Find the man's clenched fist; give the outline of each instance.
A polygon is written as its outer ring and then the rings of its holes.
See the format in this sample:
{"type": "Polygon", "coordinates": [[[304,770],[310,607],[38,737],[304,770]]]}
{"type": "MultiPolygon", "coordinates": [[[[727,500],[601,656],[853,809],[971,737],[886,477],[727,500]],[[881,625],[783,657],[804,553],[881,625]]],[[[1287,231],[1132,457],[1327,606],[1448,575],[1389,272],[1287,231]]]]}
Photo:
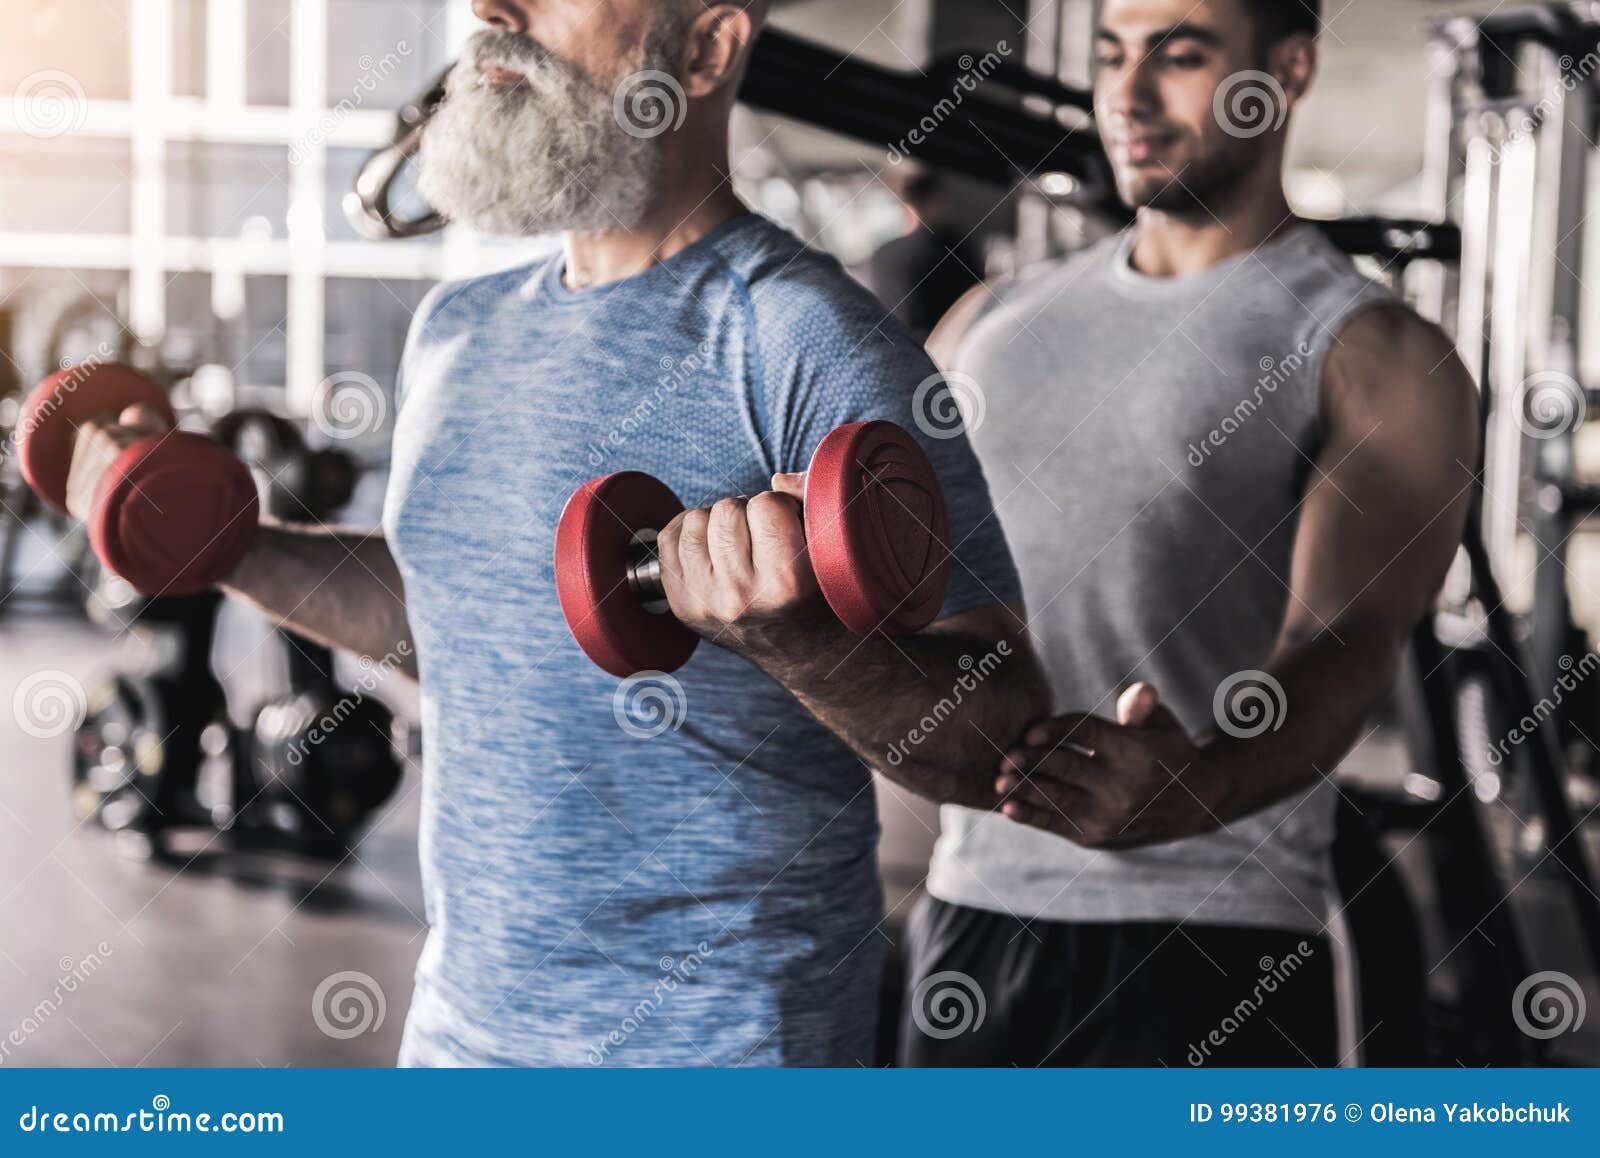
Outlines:
{"type": "Polygon", "coordinates": [[[91,513],[95,496],[102,478],[124,449],[152,435],[166,433],[170,428],[163,417],[148,406],[138,405],[127,408],[119,415],[108,412],[94,416],[79,427],[75,439],[67,486],[67,504],[70,513],[80,520],[87,521],[91,513]]]}
{"type": "Polygon", "coordinates": [[[804,473],[774,476],[774,490],[754,496],[721,500],[711,508],[685,511],[660,532],[657,544],[665,592],[673,614],[689,628],[705,638],[744,655],[781,654],[796,647],[829,616],[808,556],[802,509],[806,477],[804,473]]]}

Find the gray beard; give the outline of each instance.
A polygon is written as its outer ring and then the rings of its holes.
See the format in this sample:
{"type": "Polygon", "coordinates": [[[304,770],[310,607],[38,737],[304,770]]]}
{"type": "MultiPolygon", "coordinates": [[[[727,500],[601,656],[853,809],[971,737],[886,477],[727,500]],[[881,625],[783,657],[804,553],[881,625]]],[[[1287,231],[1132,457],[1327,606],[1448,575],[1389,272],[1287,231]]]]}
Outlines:
{"type": "MultiPolygon", "coordinates": [[[[656,192],[661,166],[660,141],[628,133],[614,112],[613,90],[593,81],[531,40],[511,33],[488,30],[475,34],[448,80],[446,98],[422,136],[419,190],[434,208],[453,221],[488,234],[523,236],[633,228],[642,220],[656,192]],[[527,74],[527,84],[510,90],[483,83],[480,67],[497,65],[527,74]]],[[[666,69],[664,47],[654,38],[642,54],[639,69],[666,69]]]]}

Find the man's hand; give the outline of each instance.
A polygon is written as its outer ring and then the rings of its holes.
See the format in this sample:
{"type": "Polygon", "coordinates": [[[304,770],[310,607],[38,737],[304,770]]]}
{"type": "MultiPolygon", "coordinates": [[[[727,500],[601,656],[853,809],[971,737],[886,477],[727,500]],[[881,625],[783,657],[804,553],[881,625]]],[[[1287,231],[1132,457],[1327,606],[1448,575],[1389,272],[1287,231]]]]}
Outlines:
{"type": "Polygon", "coordinates": [[[1119,700],[1117,723],[1082,714],[1070,714],[1031,726],[1024,737],[1025,745],[1008,753],[995,786],[1003,802],[1000,811],[1013,820],[1054,833],[1088,849],[1121,849],[1166,842],[1213,831],[1220,826],[1212,803],[1197,796],[1195,768],[1205,755],[1162,704],[1153,686],[1141,683],[1128,688],[1119,700]]]}
{"type": "Polygon", "coordinates": [[[108,412],[97,415],[82,424],[77,431],[68,478],[67,499],[69,512],[79,520],[88,521],[100,482],[109,468],[126,448],[150,436],[164,433],[170,429],[163,417],[148,406],[138,405],[127,408],[119,415],[108,412]]]}
{"type": "Polygon", "coordinates": [[[823,600],[808,556],[802,512],[806,477],[804,473],[774,476],[774,490],[753,497],[724,499],[711,508],[686,511],[660,532],[657,545],[666,595],[673,614],[698,635],[751,658],[790,653],[836,622],[823,600]]]}

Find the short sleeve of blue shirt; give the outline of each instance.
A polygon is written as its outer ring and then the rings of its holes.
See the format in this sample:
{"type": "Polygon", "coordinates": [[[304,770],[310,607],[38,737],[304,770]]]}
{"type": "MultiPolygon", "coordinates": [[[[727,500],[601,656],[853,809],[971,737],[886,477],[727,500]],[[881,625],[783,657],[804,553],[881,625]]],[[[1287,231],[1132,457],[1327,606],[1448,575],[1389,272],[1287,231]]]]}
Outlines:
{"type": "Polygon", "coordinates": [[[953,556],[950,588],[942,614],[945,618],[985,605],[1021,601],[1020,584],[980,466],[955,415],[955,399],[926,352],[865,289],[850,280],[833,259],[802,248],[788,253],[781,245],[756,260],[747,306],[756,355],[753,363],[768,426],[764,437],[781,472],[802,471],[825,436],[839,425],[868,420],[890,420],[908,430],[926,451],[937,473],[948,508],[953,556]]]}

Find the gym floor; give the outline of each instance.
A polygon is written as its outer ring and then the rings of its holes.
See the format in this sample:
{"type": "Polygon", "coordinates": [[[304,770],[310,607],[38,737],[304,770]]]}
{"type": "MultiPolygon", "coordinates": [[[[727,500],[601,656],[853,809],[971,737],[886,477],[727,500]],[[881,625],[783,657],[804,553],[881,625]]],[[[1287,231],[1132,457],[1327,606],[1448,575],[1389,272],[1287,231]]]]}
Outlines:
{"type": "MultiPolygon", "coordinates": [[[[339,865],[274,855],[230,853],[200,837],[183,850],[182,872],[129,855],[110,834],[74,823],[70,796],[70,736],[39,740],[22,733],[11,713],[0,713],[0,747],[13,761],[0,779],[0,954],[0,1035],[24,1024],[36,1026],[0,1063],[27,1066],[388,1066],[396,1058],[425,927],[416,849],[419,778],[414,767],[349,860],[339,865]],[[362,972],[378,982],[385,1013],[374,1031],[347,1038],[328,1035],[312,1015],[317,987],[343,972],[362,972]],[[60,981],[93,954],[102,961],[69,995],[40,1009],[60,981]]],[[[139,644],[78,621],[17,614],[0,626],[0,703],[8,703],[25,675],[49,667],[87,681],[116,664],[138,664],[139,644]]],[[[879,795],[885,835],[880,855],[891,912],[885,930],[894,937],[917,894],[936,822],[933,808],[890,788],[879,795]]],[[[1548,871],[1535,874],[1516,891],[1514,906],[1540,968],[1561,968],[1582,979],[1583,955],[1559,884],[1548,871]]],[[[1408,772],[1403,747],[1392,731],[1378,730],[1348,759],[1342,774],[1364,782],[1392,781],[1408,772]]],[[[1566,1039],[1563,1057],[1600,1059],[1600,1018],[1590,1018],[1580,1033],[1566,1039]]],[[[1399,860],[1420,899],[1432,903],[1430,883],[1405,852],[1399,860]]],[[[1515,826],[1496,825],[1498,851],[1509,852],[1515,826]]],[[[1448,945],[1432,954],[1447,960],[1430,983],[1448,988],[1448,945]]]]}

